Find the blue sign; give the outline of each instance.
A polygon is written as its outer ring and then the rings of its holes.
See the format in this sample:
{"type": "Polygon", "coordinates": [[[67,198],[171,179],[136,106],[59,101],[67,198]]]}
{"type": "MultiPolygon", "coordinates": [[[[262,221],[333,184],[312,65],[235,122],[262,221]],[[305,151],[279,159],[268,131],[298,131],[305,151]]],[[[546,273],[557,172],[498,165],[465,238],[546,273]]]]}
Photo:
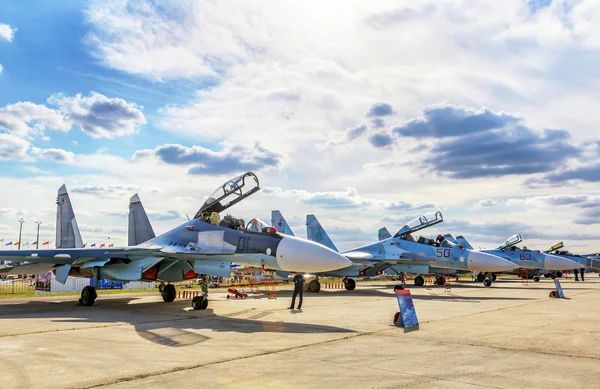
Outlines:
{"type": "Polygon", "coordinates": [[[400,312],[397,320],[395,325],[400,325],[404,327],[418,326],[418,321],[410,290],[396,290],[396,294],[398,301],[400,312]]]}
{"type": "Polygon", "coordinates": [[[556,288],[557,293],[559,298],[565,298],[564,293],[562,289],[562,287],[558,278],[555,278],[554,281],[556,288]]]}

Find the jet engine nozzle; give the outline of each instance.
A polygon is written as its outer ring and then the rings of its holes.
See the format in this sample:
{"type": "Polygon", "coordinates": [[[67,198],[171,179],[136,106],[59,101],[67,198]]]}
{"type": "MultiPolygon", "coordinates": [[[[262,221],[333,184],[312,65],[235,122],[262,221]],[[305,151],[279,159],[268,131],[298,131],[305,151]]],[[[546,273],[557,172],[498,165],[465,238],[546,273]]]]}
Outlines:
{"type": "Polygon", "coordinates": [[[582,268],[586,266],[570,259],[563,257],[555,255],[548,254],[544,256],[544,269],[553,270],[570,270],[582,268]]]}
{"type": "Polygon", "coordinates": [[[513,270],[518,268],[518,266],[512,262],[491,254],[475,251],[471,251],[468,256],[468,262],[467,267],[469,270],[483,272],[500,272],[513,270]]]}
{"type": "Polygon", "coordinates": [[[278,264],[283,270],[316,273],[330,271],[345,268],[353,264],[350,260],[336,252],[318,243],[289,236],[285,236],[280,242],[276,251],[276,259],[278,264]]]}

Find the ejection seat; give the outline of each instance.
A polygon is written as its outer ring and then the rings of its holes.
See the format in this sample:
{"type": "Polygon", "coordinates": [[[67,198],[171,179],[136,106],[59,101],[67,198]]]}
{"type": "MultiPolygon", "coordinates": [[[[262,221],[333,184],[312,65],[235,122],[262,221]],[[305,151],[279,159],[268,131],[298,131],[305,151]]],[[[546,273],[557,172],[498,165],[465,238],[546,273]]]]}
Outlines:
{"type": "Polygon", "coordinates": [[[210,223],[214,225],[219,225],[220,221],[220,217],[219,213],[215,212],[212,212],[210,216],[210,223]]]}

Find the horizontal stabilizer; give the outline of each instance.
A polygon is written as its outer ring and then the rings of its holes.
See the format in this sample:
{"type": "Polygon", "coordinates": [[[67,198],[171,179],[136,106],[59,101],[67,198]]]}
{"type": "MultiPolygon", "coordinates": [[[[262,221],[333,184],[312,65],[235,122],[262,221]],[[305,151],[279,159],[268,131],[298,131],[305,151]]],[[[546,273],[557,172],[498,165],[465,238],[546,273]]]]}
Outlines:
{"type": "Polygon", "coordinates": [[[36,274],[42,274],[51,271],[55,268],[55,264],[45,263],[29,263],[27,264],[10,267],[0,269],[0,274],[13,275],[36,274]]]}

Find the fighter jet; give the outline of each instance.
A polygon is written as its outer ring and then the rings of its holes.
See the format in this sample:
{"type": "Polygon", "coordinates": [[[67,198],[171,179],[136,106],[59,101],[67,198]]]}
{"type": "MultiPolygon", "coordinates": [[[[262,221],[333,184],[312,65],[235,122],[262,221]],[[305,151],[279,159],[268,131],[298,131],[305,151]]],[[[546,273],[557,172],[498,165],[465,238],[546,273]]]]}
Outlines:
{"type": "MultiPolygon", "coordinates": [[[[578,264],[576,266],[569,269],[569,270],[576,269],[584,267],[595,269],[600,269],[600,256],[597,254],[577,255],[572,253],[567,250],[560,250],[564,248],[564,244],[562,241],[555,244],[544,252],[549,253],[562,258],[566,258],[578,264]]],[[[549,275],[553,277],[553,274],[549,275]]]]}
{"type": "MultiPolygon", "coordinates": [[[[232,262],[243,262],[270,268],[307,272],[316,271],[320,272],[342,268],[352,264],[348,259],[329,249],[316,243],[277,233],[276,229],[256,220],[251,225],[245,226],[242,220],[227,216],[221,220],[220,213],[260,190],[259,181],[255,174],[248,172],[225,182],[206,200],[193,219],[163,234],[136,245],[119,248],[63,248],[69,238],[73,238],[76,247],[81,240],[79,230],[70,218],[72,211],[64,185],[59,191],[58,196],[62,201],[57,202],[57,223],[66,223],[67,231],[70,223],[74,233],[56,240],[59,248],[51,250],[34,250],[0,251],[0,258],[23,261],[28,261],[25,265],[2,269],[0,273],[17,274],[34,274],[51,270],[55,272],[57,281],[64,283],[68,276],[92,277],[94,286],[86,286],[81,293],[80,303],[84,306],[93,306],[97,296],[95,288],[100,278],[115,281],[132,281],[137,280],[168,282],[161,292],[164,302],[172,302],[176,295],[175,286],[169,283],[203,275],[229,277],[232,262]]],[[[205,284],[204,295],[195,297],[191,304],[194,309],[205,309],[208,305],[208,291],[205,284]]],[[[145,238],[140,236],[133,239],[139,241],[145,238]]],[[[147,237],[154,234],[147,230],[147,237]]],[[[57,229],[64,232],[64,226],[57,229]]]]}
{"type": "MultiPolygon", "coordinates": [[[[553,255],[535,250],[528,249],[526,246],[520,248],[516,245],[522,242],[521,234],[517,234],[510,237],[496,249],[484,249],[479,251],[495,255],[508,260],[515,264],[520,268],[527,269],[556,271],[574,269],[582,266],[569,258],[562,256],[553,255]]],[[[457,236],[456,242],[465,246],[472,247],[463,236],[457,236]]],[[[539,281],[541,272],[532,272],[531,276],[535,282],[539,281]]],[[[480,272],[477,276],[478,280],[482,280],[486,275],[480,272]]]]}
{"type": "MultiPolygon", "coordinates": [[[[384,270],[393,265],[404,265],[414,267],[421,266],[421,268],[414,268],[412,272],[423,274],[420,270],[427,269],[431,266],[442,268],[492,272],[513,269],[517,266],[499,257],[493,255],[465,249],[461,246],[452,244],[442,239],[436,242],[422,237],[416,241],[411,234],[444,221],[440,211],[415,218],[397,232],[393,237],[381,240],[377,242],[346,251],[339,252],[356,264],[340,270],[326,273],[333,276],[343,276],[347,291],[355,288],[355,283],[351,277],[380,274],[384,270]]],[[[314,215],[307,215],[306,223],[308,239],[317,242],[334,249],[333,243],[314,215]]],[[[415,278],[415,285],[421,287],[424,283],[424,278],[420,275],[415,278]]],[[[311,291],[320,289],[318,279],[313,284],[311,291]]],[[[492,280],[486,279],[484,286],[491,286],[492,280]]]]}

